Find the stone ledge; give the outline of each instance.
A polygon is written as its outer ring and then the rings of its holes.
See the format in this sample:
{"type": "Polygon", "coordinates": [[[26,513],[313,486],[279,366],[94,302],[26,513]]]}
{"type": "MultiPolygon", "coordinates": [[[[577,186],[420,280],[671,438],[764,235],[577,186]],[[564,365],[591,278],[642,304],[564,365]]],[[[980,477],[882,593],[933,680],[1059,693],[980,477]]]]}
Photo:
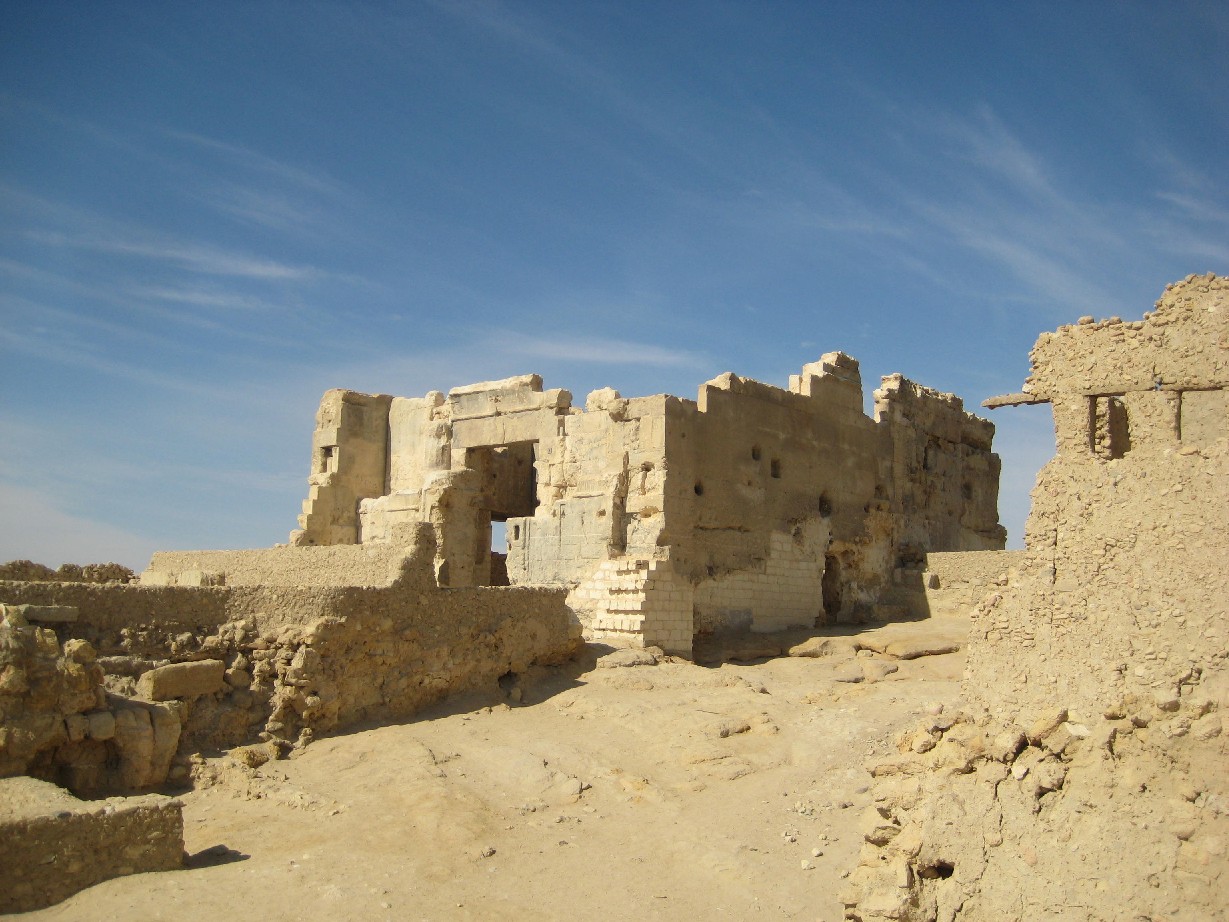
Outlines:
{"type": "Polygon", "coordinates": [[[115,877],[144,872],[178,869],[183,862],[183,835],[182,802],[158,795],[84,802],[51,783],[28,777],[0,778],[0,913],[26,912],[53,905],[86,888],[115,877]]]}

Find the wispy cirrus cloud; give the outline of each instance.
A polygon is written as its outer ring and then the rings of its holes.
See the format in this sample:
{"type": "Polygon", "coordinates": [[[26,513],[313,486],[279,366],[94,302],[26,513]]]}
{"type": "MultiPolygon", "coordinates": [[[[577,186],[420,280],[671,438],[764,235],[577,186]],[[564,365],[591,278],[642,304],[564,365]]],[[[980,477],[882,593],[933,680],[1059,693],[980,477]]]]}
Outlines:
{"type": "Polygon", "coordinates": [[[292,164],[269,156],[251,148],[198,134],[164,127],[161,132],[163,136],[221,156],[233,164],[247,171],[257,172],[282,183],[337,198],[345,198],[352,194],[348,188],[319,171],[292,164]]]}
{"type": "Polygon", "coordinates": [[[143,240],[110,238],[103,236],[41,231],[31,231],[26,234],[30,240],[44,245],[75,248],[115,255],[143,258],[173,264],[182,269],[202,274],[253,279],[301,281],[319,277],[322,273],[313,267],[292,265],[251,255],[229,251],[202,244],[183,243],[167,238],[143,240]]]}
{"type": "Polygon", "coordinates": [[[544,359],[553,361],[595,364],[691,368],[704,367],[704,358],[701,354],[682,349],[673,349],[648,343],[595,337],[567,336],[537,337],[510,330],[499,330],[486,339],[485,348],[504,356],[544,359]]]}
{"type": "Polygon", "coordinates": [[[218,308],[229,311],[265,311],[277,309],[277,305],[257,296],[233,291],[204,288],[180,288],[145,286],[133,286],[127,290],[137,298],[208,308],[218,308]]]}

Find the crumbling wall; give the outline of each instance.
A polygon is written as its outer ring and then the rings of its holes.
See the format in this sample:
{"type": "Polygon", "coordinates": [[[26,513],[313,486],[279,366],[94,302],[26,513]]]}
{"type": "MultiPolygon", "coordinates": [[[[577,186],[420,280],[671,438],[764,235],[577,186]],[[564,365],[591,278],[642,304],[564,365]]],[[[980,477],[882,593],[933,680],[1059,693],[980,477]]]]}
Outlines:
{"type": "Polygon", "coordinates": [[[1058,452],[1039,475],[1026,530],[1025,578],[977,616],[970,640],[970,680],[993,710],[1033,708],[1055,701],[1094,711],[1128,694],[1172,694],[1229,650],[1229,497],[1225,485],[1229,412],[1184,430],[1182,409],[1194,392],[1197,404],[1213,404],[1229,392],[1229,283],[1221,277],[1197,277],[1169,288],[1142,322],[1085,321],[1042,336],[1033,352],[1028,392],[1053,403],[1058,452]],[[1092,410],[1111,395],[1125,405],[1129,444],[1106,451],[1092,410]],[[1042,674],[1027,663],[1045,661],[1042,674]]]}
{"type": "Polygon", "coordinates": [[[129,874],[178,869],[183,863],[182,805],[179,801],[157,795],[85,803],[53,785],[31,778],[4,778],[0,780],[0,913],[26,912],[52,905],[83,889],[109,879],[129,874]]]}
{"type": "Polygon", "coordinates": [[[1082,320],[1039,338],[1026,391],[991,403],[1052,402],[1059,453],[1039,474],[1026,531],[1027,552],[1016,579],[984,600],[974,613],[964,685],[966,713],[936,716],[900,740],[901,758],[870,767],[878,779],[875,812],[868,817],[864,850],[845,899],[850,919],[1144,918],[1215,919],[1229,918],[1229,777],[1228,773],[1229,653],[1229,416],[1216,412],[1229,388],[1229,280],[1208,274],[1171,286],[1141,322],[1082,320]],[[1196,406],[1193,425],[1184,425],[1182,406],[1196,406]]]}
{"type": "Polygon", "coordinates": [[[14,560],[0,566],[0,580],[79,582],[101,583],[120,582],[129,582],[136,578],[132,570],[120,564],[112,563],[78,565],[66,563],[54,570],[49,567],[26,560],[14,560]]]}
{"type": "MultiPolygon", "coordinates": [[[[189,754],[205,747],[229,747],[263,738],[284,749],[361,720],[405,717],[453,692],[494,686],[500,675],[570,658],[579,643],[580,626],[565,604],[565,591],[522,587],[444,590],[434,584],[432,529],[423,525],[398,581],[387,587],[323,586],[155,587],[13,582],[0,584],[0,598],[9,602],[75,608],[77,616],[45,628],[22,621],[19,608],[6,609],[0,667],[0,706],[6,730],[0,734],[0,774],[29,773],[60,782],[78,791],[133,789],[186,778],[189,754]]],[[[284,549],[296,561],[308,549],[284,549]]]]}
{"type": "Polygon", "coordinates": [[[309,495],[299,519],[299,530],[291,535],[291,543],[298,545],[355,544],[359,538],[356,515],[359,500],[386,494],[388,458],[388,418],[392,397],[385,395],[368,395],[335,388],[325,393],[318,410],[312,444],[312,464],[309,479],[309,495]]]}
{"type": "Polygon", "coordinates": [[[891,616],[899,607],[878,604],[901,566],[919,565],[927,549],[1002,548],[1005,534],[997,522],[998,458],[989,450],[994,426],[964,411],[960,400],[892,376],[877,393],[876,418],[865,414],[858,362],[843,353],[829,353],[791,378],[789,391],[727,373],[701,386],[697,402],[662,395],[628,400],[609,387],[589,393],[583,410],[573,407],[567,390],[543,390],[541,377],[525,375],[405,400],[329,391],[321,405],[314,442],[312,493],[293,544],[326,543],[328,533],[374,545],[400,546],[420,523],[430,523],[436,535],[436,582],[447,587],[483,586],[504,578],[513,585],[585,586],[581,618],[604,632],[625,633],[625,624],[659,625],[670,653],[690,650],[677,610],[686,596],[692,600],[691,631],[746,627],[764,632],[830,620],[891,616]],[[663,581],[667,565],[688,588],[648,594],[668,607],[655,616],[624,598],[596,599],[593,594],[629,579],[663,581]],[[508,554],[493,570],[491,521],[506,521],[508,554]],[[381,492],[373,492],[379,457],[388,471],[381,492]],[[383,457],[376,446],[382,412],[386,443],[383,457]]]}
{"type": "Polygon", "coordinates": [[[1007,533],[998,521],[997,501],[1001,466],[999,457],[991,451],[994,427],[989,421],[964,411],[961,398],[917,385],[899,375],[888,376],[874,393],[876,419],[886,424],[891,443],[892,508],[896,518],[897,540],[903,554],[917,559],[927,550],[963,551],[1003,549],[1007,533]]]}
{"type": "Polygon", "coordinates": [[[896,375],[886,379],[876,394],[876,419],[865,415],[858,362],[843,353],[830,353],[792,377],[789,392],[727,373],[702,386],[697,404],[684,404],[667,419],[667,454],[670,464],[666,519],[684,523],[668,529],[680,568],[696,585],[696,627],[710,630],[744,626],[763,631],[860,617],[873,610],[902,560],[918,563],[929,549],[1002,548],[1006,536],[997,521],[998,458],[989,450],[994,426],[964,411],[959,398],[920,387],[896,375]]]}

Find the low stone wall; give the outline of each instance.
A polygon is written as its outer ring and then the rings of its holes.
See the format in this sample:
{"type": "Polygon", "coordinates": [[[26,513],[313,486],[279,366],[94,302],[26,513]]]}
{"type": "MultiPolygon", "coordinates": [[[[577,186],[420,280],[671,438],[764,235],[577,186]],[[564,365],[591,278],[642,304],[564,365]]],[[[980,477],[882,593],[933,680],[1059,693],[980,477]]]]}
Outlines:
{"type": "Polygon", "coordinates": [[[565,603],[566,590],[508,587],[449,590],[436,587],[432,577],[433,546],[427,525],[396,583],[387,587],[259,587],[207,588],[124,586],[102,587],[45,583],[0,583],[0,600],[11,603],[71,605],[78,609],[77,620],[44,627],[25,623],[13,605],[0,626],[0,712],[6,727],[0,735],[0,775],[24,772],[55,780],[81,791],[133,789],[186,778],[189,754],[205,747],[227,748],[262,738],[284,748],[362,720],[403,718],[452,693],[496,686],[501,675],[571,658],[581,643],[579,621],[565,603]]]}
{"type": "Polygon", "coordinates": [[[386,545],[334,545],[325,546],[281,547],[257,550],[225,551],[168,551],[155,553],[148,568],[141,574],[140,581],[143,586],[389,586],[398,579],[411,548],[386,545]]]}
{"type": "Polygon", "coordinates": [[[0,779],[0,913],[26,912],[52,905],[85,888],[118,876],[180,868],[183,860],[183,826],[181,802],[157,795],[85,803],[51,784],[29,777],[0,779]]]}
{"type": "Polygon", "coordinates": [[[970,587],[992,587],[1000,577],[1006,576],[1010,570],[1018,569],[1025,560],[1025,551],[989,550],[991,551],[929,552],[926,556],[926,571],[939,579],[936,588],[944,589],[970,587]]]}

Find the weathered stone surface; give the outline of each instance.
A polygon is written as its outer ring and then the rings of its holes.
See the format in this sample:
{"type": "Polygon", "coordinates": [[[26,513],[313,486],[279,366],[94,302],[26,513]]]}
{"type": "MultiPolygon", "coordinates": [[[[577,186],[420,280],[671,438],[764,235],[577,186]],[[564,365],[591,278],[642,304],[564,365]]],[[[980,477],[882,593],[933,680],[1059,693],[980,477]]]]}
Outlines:
{"type": "Polygon", "coordinates": [[[84,803],[51,783],[26,777],[0,778],[0,913],[26,912],[52,905],[85,888],[117,876],[178,868],[182,865],[183,849],[182,807],[178,801],[156,795],[84,803]]]}
{"type": "Polygon", "coordinates": [[[224,686],[225,663],[219,660],[201,660],[192,662],[174,663],[151,670],[142,675],[138,684],[138,694],[151,701],[163,701],[179,698],[192,698],[221,691],[224,686]]]}
{"type": "Polygon", "coordinates": [[[963,644],[955,640],[938,638],[934,639],[920,638],[893,642],[885,646],[884,653],[889,656],[904,660],[916,659],[924,656],[937,655],[955,652],[962,648],[963,644]]]}
{"type": "MultiPolygon", "coordinates": [[[[998,458],[991,451],[993,425],[964,411],[962,400],[889,375],[875,392],[875,418],[865,414],[857,360],[834,351],[807,365],[782,389],[726,373],[701,385],[696,402],[665,396],[626,399],[609,387],[592,391],[580,410],[565,390],[544,391],[539,375],[524,375],[406,399],[336,390],[325,393],[317,413],[308,496],[291,542],[299,551],[315,546],[401,547],[415,527],[429,523],[436,537],[435,575],[441,586],[468,587],[500,583],[566,586],[587,637],[689,655],[696,634],[743,630],[766,632],[866,617],[893,619],[911,615],[910,606],[887,598],[896,560],[921,561],[928,550],[1002,549],[1005,535],[997,520],[998,458]],[[474,552],[490,546],[492,520],[506,522],[507,556],[474,552]]],[[[245,582],[252,571],[238,558],[211,554],[158,555],[143,581],[180,584],[205,568],[245,582]]]]}
{"type": "Polygon", "coordinates": [[[886,822],[905,827],[895,838],[922,841],[915,855],[895,849],[895,840],[867,841],[843,898],[850,919],[908,922],[1040,917],[1226,919],[1225,881],[1229,880],[1229,776],[1224,771],[1223,716],[1229,708],[1229,500],[1229,280],[1208,274],[1171,286],[1141,322],[1086,319],[1037,340],[1027,393],[1052,404],[1058,451],[1039,476],[1026,531],[1027,552],[1015,572],[974,608],[963,692],[977,718],[950,726],[929,752],[916,734],[900,737],[900,756],[871,768],[886,822]],[[917,783],[904,797],[893,796],[889,785],[903,777],[917,783]],[[904,863],[903,876],[887,871],[904,863]]]}
{"type": "Polygon", "coordinates": [[[77,620],[78,612],[76,607],[51,605],[25,605],[2,606],[6,608],[13,608],[15,613],[29,622],[42,623],[70,623],[77,620]]]}
{"type": "Polygon", "coordinates": [[[622,649],[613,651],[599,658],[597,664],[599,668],[613,668],[657,665],[658,660],[654,655],[644,650],[630,649],[622,649]]]}

